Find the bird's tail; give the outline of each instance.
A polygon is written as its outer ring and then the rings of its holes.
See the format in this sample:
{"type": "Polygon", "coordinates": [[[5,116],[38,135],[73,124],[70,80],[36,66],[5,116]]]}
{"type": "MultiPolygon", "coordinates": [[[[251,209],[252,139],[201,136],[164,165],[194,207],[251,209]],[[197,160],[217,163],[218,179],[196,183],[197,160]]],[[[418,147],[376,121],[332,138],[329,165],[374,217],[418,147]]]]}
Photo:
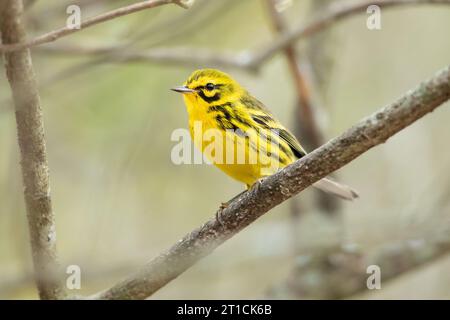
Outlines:
{"type": "Polygon", "coordinates": [[[344,199],[348,200],[352,200],[358,198],[359,196],[357,192],[348,186],[346,185],[341,184],[328,178],[324,178],[319,181],[313,184],[313,186],[323,191],[337,196],[344,199]]]}

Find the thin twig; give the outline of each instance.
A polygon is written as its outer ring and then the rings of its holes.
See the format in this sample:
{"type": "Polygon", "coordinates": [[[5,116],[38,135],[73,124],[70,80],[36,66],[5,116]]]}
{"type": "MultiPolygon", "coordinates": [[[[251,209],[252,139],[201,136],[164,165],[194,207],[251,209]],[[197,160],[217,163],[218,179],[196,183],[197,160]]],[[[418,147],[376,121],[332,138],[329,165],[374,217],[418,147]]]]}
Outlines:
{"type": "Polygon", "coordinates": [[[23,49],[48,43],[95,25],[120,17],[144,10],[167,4],[175,4],[187,9],[192,4],[192,0],[188,1],[182,0],[151,0],[140,2],[113,10],[93,17],[81,22],[79,29],[66,26],[37,37],[28,41],[22,41],[18,43],[0,45],[0,52],[9,52],[23,49]]]}
{"type": "Polygon", "coordinates": [[[381,9],[404,5],[435,4],[450,5],[450,0],[369,0],[367,1],[348,1],[341,3],[336,3],[336,5],[332,5],[317,16],[313,18],[311,22],[293,29],[292,31],[285,34],[273,42],[269,45],[254,51],[255,53],[249,66],[250,69],[255,69],[277,53],[290,45],[290,44],[299,40],[310,36],[351,15],[359,13],[366,13],[365,9],[371,5],[378,5],[381,9]]]}
{"type": "Polygon", "coordinates": [[[307,260],[309,264],[299,264],[282,284],[274,287],[270,290],[269,298],[296,299],[342,299],[353,295],[371,291],[367,288],[367,279],[369,275],[367,271],[368,266],[377,266],[381,272],[382,286],[386,285],[388,281],[392,280],[409,272],[425,266],[447,256],[450,252],[450,229],[441,233],[434,232],[422,237],[385,245],[378,249],[373,253],[365,255],[357,250],[343,248],[342,250],[333,252],[328,255],[326,264],[312,256],[304,256],[303,260],[307,260]],[[310,281],[312,275],[316,278],[315,282],[310,281]]]}
{"type": "MultiPolygon", "coordinates": [[[[6,71],[13,95],[18,135],[18,140],[21,153],[21,162],[25,198],[36,281],[41,299],[57,299],[63,297],[64,291],[60,278],[56,248],[56,234],[50,194],[49,172],[44,134],[43,118],[38,91],[29,50],[22,50],[5,54],[5,63],[6,71]]],[[[26,40],[26,33],[22,21],[23,4],[21,0],[9,0],[4,3],[4,8],[0,23],[0,27],[3,43],[7,44],[20,42],[26,40]]]]}
{"type": "MultiPolygon", "coordinates": [[[[111,61],[120,62],[136,61],[154,63],[173,63],[190,66],[199,64],[227,68],[236,68],[252,72],[259,70],[270,58],[296,41],[312,36],[335,23],[354,14],[365,13],[365,8],[372,4],[378,5],[383,8],[387,8],[404,5],[425,4],[433,4],[450,5],[450,0],[377,0],[373,1],[348,1],[330,6],[308,23],[302,24],[266,45],[252,51],[246,50],[236,54],[226,54],[205,49],[201,50],[189,48],[167,48],[155,49],[145,52],[125,52],[122,45],[111,47],[96,48],[73,45],[64,45],[41,49],[48,52],[69,54],[74,53],[90,55],[99,55],[112,54],[111,61]],[[71,53],[69,49],[74,49],[71,53]]],[[[47,41],[36,43],[40,38],[49,36],[45,35],[16,46],[29,47],[49,42],[47,41]]],[[[7,50],[16,50],[15,44],[7,50]]],[[[6,48],[0,45],[0,52],[6,48]]]]}
{"type": "MultiPolygon", "coordinates": [[[[316,148],[323,143],[323,138],[319,129],[315,118],[314,117],[314,113],[311,96],[311,90],[307,80],[297,60],[297,53],[293,42],[292,42],[283,49],[284,54],[288,63],[290,73],[294,82],[300,106],[299,110],[300,114],[298,118],[301,122],[301,126],[304,127],[304,130],[308,137],[304,138],[310,140],[312,148],[316,148]]],[[[267,0],[267,5],[272,24],[277,33],[281,35],[288,32],[288,29],[281,14],[276,10],[276,0],[267,0]]]]}
{"type": "Polygon", "coordinates": [[[383,245],[369,253],[365,253],[355,244],[341,246],[329,249],[325,257],[318,256],[304,252],[297,259],[293,269],[287,279],[269,289],[267,298],[288,299],[344,299],[356,294],[365,293],[371,291],[367,288],[368,266],[379,266],[381,273],[382,288],[389,281],[428,265],[450,254],[450,225],[444,220],[436,220],[436,215],[443,216],[448,212],[447,208],[450,203],[450,179],[440,189],[432,204],[425,204],[421,207],[415,207],[410,214],[414,215],[419,213],[426,212],[428,217],[427,221],[435,221],[425,229],[421,226],[420,234],[410,235],[408,239],[383,245]],[[310,281],[311,277],[315,277],[316,281],[310,281]]]}
{"type": "MultiPolygon", "coordinates": [[[[332,76],[331,75],[338,59],[336,47],[339,45],[338,36],[338,32],[332,28],[328,28],[308,38],[305,50],[307,67],[310,68],[308,71],[315,88],[319,93],[320,96],[325,102],[328,94],[328,89],[331,83],[332,76]]],[[[343,0],[316,0],[311,3],[311,17],[326,9],[333,3],[343,3],[343,0]]]]}
{"type": "Polygon", "coordinates": [[[173,246],[151,261],[139,271],[111,288],[92,297],[99,299],[143,299],[149,296],[178,276],[202,258],[209,254],[217,247],[277,205],[297,194],[315,182],[350,162],[371,148],[384,142],[390,137],[450,99],[450,65],[391,104],[359,122],[340,136],[330,141],[306,156],[273,175],[266,178],[261,184],[236,198],[229,206],[221,211],[221,222],[214,218],[204,224],[187,235],[173,246]]]}
{"type": "Polygon", "coordinates": [[[135,62],[144,62],[174,65],[183,65],[196,66],[213,65],[219,67],[233,68],[240,69],[245,69],[248,63],[249,57],[245,54],[239,55],[222,53],[218,55],[211,50],[199,48],[185,48],[181,47],[173,48],[156,48],[145,51],[136,52],[129,50],[117,50],[118,46],[106,47],[92,47],[64,44],[51,44],[53,45],[40,48],[38,52],[42,52],[69,55],[96,55],[104,57],[109,62],[118,62],[122,63],[135,62]]]}

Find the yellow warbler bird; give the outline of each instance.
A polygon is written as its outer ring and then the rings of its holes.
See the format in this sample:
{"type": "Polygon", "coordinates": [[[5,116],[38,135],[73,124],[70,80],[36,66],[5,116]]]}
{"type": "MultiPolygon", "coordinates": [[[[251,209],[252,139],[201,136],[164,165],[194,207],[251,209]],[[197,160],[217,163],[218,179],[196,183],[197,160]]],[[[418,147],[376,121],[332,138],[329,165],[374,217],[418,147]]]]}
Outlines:
{"type": "MultiPolygon", "coordinates": [[[[249,188],[261,179],[303,157],[306,153],[298,141],[271,113],[262,103],[251,95],[237,82],[226,73],[213,69],[202,69],[194,72],[183,85],[172,89],[177,92],[182,93],[188,111],[190,133],[195,145],[210,159],[212,163],[228,175],[244,184],[249,188]]],[[[358,196],[354,189],[325,178],[313,184],[317,188],[345,199],[352,200],[358,196]]]]}

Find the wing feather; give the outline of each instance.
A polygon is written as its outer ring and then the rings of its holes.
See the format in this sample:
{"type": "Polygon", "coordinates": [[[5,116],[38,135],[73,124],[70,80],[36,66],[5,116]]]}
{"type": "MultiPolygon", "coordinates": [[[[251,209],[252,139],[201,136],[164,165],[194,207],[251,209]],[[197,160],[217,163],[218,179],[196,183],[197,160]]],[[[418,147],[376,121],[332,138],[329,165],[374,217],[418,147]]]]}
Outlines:
{"type": "Polygon", "coordinates": [[[285,129],[280,129],[278,133],[281,138],[287,143],[297,158],[300,158],[307,154],[306,153],[306,152],[302,147],[298,141],[290,132],[285,129]]]}
{"type": "Polygon", "coordinates": [[[300,158],[307,154],[306,152],[298,141],[293,134],[288,131],[271,113],[264,105],[264,104],[255,98],[249,95],[245,95],[241,100],[241,103],[245,104],[249,111],[251,119],[255,122],[255,126],[270,130],[275,130],[282,141],[283,141],[288,145],[295,157],[300,158]]]}

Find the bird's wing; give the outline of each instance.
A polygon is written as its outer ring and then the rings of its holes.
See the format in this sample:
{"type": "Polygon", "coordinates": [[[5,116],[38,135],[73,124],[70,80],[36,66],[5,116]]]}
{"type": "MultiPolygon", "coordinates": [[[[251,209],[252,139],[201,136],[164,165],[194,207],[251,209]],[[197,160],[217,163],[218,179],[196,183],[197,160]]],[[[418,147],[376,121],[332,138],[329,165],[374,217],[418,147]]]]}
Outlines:
{"type": "Polygon", "coordinates": [[[255,98],[248,95],[243,102],[248,108],[250,115],[251,119],[254,121],[256,126],[276,132],[282,141],[284,141],[289,147],[297,158],[303,157],[306,153],[306,152],[298,141],[293,134],[288,131],[272,114],[264,105],[264,104],[255,98]]]}
{"type": "Polygon", "coordinates": [[[297,158],[300,158],[307,154],[306,153],[306,152],[295,137],[286,129],[282,128],[283,129],[279,129],[278,133],[281,139],[283,139],[289,146],[297,158]]]}

